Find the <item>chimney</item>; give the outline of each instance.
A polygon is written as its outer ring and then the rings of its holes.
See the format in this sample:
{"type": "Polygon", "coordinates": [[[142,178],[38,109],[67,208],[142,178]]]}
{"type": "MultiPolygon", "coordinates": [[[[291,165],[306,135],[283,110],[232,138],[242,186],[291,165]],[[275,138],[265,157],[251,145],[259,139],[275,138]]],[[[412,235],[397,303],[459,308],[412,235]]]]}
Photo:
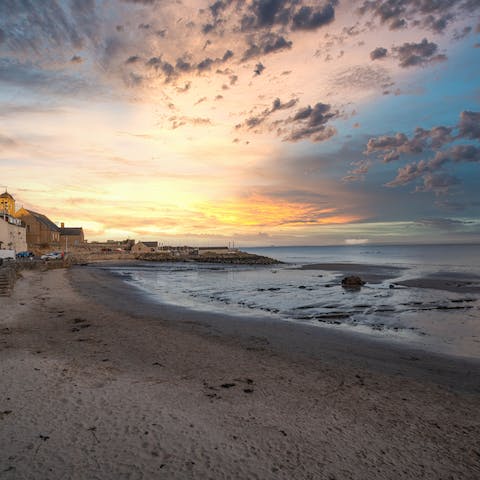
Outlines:
{"type": "Polygon", "coordinates": [[[61,222],[61,227],[63,230],[64,226],[64,222],[61,222]]]}

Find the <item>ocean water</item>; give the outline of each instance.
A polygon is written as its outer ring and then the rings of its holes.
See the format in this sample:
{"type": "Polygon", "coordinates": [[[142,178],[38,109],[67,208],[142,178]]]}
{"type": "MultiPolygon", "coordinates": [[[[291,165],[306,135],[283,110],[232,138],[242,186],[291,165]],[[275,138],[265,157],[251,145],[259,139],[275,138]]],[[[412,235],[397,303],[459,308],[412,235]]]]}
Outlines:
{"type": "Polygon", "coordinates": [[[275,258],[286,263],[273,266],[222,265],[189,263],[164,263],[146,262],[140,265],[106,267],[156,301],[197,310],[240,316],[267,316],[283,321],[306,323],[320,327],[354,331],[378,340],[406,343],[413,347],[454,355],[480,358],[480,293],[453,292],[442,290],[396,286],[391,288],[392,283],[424,277],[450,277],[480,285],[480,245],[404,246],[283,247],[248,248],[243,250],[275,258]],[[357,273],[355,264],[401,268],[392,270],[389,277],[377,283],[368,283],[357,291],[347,291],[339,284],[344,275],[357,273]],[[345,272],[300,269],[304,265],[325,263],[352,263],[351,271],[345,272]]]}

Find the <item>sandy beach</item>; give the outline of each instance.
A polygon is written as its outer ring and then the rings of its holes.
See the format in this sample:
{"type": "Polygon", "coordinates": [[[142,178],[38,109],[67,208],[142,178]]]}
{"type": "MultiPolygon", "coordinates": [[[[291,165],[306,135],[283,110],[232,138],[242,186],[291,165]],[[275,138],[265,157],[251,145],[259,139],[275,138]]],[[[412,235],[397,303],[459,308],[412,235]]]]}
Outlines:
{"type": "Polygon", "coordinates": [[[258,318],[244,319],[196,312],[155,304],[115,277],[97,268],[76,267],[45,272],[26,271],[10,297],[0,298],[0,479],[148,479],[152,478],[253,479],[475,479],[480,477],[480,364],[475,360],[440,356],[329,330],[258,318]]]}

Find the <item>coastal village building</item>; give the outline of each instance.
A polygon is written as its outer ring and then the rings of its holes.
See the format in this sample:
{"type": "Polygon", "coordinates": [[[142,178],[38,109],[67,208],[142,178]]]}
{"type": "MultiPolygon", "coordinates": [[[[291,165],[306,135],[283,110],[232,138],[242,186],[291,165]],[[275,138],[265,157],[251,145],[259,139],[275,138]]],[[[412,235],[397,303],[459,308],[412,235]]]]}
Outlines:
{"type": "Polygon", "coordinates": [[[4,193],[0,194],[0,213],[8,214],[9,215],[13,217],[15,216],[15,201],[13,197],[6,190],[4,193]]]}
{"type": "Polygon", "coordinates": [[[34,211],[26,209],[22,207],[16,214],[16,217],[22,220],[26,226],[26,236],[28,247],[29,249],[44,248],[60,248],[60,228],[46,216],[34,211]]]}
{"type": "Polygon", "coordinates": [[[18,219],[7,213],[0,213],[0,249],[7,250],[14,250],[16,253],[27,250],[26,229],[25,225],[18,219]]]}
{"type": "Polygon", "coordinates": [[[83,228],[81,227],[65,227],[63,221],[59,230],[60,236],[60,246],[63,251],[68,251],[68,250],[79,246],[85,243],[83,228]]]}
{"type": "Polygon", "coordinates": [[[26,232],[26,228],[22,221],[16,218],[15,217],[15,199],[6,191],[0,195],[0,249],[9,250],[14,250],[16,253],[27,250],[26,232]]]}
{"type": "Polygon", "coordinates": [[[158,242],[156,241],[139,241],[131,249],[132,253],[149,253],[156,252],[158,248],[158,242]]]}

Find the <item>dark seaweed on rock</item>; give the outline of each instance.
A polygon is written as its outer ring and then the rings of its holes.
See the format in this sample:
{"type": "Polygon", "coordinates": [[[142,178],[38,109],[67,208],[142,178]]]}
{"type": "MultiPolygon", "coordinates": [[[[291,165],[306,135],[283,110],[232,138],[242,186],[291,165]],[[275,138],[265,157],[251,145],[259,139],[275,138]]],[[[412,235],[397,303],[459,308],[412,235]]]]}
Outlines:
{"type": "Polygon", "coordinates": [[[236,253],[201,255],[184,255],[180,256],[166,255],[162,253],[145,253],[136,255],[135,258],[138,260],[165,262],[193,262],[204,263],[227,264],[258,265],[267,265],[280,264],[281,262],[275,259],[263,256],[241,252],[236,253]]]}

